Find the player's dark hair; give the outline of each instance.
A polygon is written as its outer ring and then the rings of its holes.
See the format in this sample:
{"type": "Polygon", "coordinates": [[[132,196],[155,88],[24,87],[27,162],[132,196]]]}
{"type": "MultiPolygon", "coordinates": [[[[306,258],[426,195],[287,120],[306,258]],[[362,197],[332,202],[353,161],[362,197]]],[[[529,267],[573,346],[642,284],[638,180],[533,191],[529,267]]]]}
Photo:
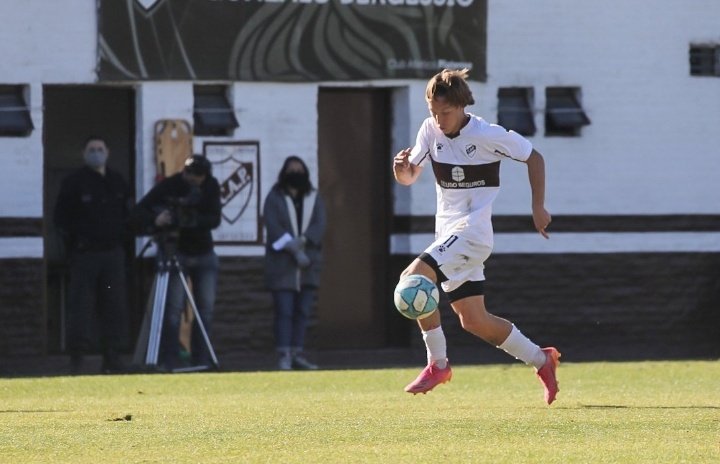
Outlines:
{"type": "Polygon", "coordinates": [[[287,191],[290,186],[289,183],[289,178],[286,171],[290,163],[295,162],[301,164],[304,172],[304,182],[299,186],[294,186],[302,196],[304,196],[314,189],[314,188],[309,178],[309,171],[305,162],[300,157],[293,155],[286,158],[279,172],[277,182],[274,187],[287,191]]]}
{"type": "Polygon", "coordinates": [[[83,144],[83,149],[85,149],[90,142],[93,141],[100,141],[104,143],[107,147],[107,142],[104,137],[93,134],[92,134],[87,137],[86,138],[83,144]]]}
{"type": "Polygon", "coordinates": [[[426,89],[426,101],[430,102],[437,98],[444,98],[449,105],[457,107],[465,107],[475,103],[472,93],[467,82],[469,69],[465,68],[460,70],[456,70],[444,69],[429,80],[426,89]]]}

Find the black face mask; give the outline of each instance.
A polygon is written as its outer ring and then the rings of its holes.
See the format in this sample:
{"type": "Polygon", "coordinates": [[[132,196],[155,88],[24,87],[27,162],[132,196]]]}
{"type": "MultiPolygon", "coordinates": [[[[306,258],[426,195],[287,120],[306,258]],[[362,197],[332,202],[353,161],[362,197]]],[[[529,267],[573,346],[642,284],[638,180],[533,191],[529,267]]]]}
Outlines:
{"type": "Polygon", "coordinates": [[[290,172],[283,175],[284,183],[288,186],[297,189],[302,189],[306,187],[309,181],[309,178],[307,174],[300,172],[290,172]]]}

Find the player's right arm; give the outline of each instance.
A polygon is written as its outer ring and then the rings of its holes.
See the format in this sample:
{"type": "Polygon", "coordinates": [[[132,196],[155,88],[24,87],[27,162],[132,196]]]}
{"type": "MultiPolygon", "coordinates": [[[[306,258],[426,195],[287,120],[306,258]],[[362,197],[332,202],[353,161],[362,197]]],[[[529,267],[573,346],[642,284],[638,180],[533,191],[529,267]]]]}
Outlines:
{"type": "Polygon", "coordinates": [[[401,151],[394,157],[393,164],[393,173],[397,182],[403,185],[410,185],[416,181],[422,171],[423,168],[410,162],[409,159],[411,149],[408,148],[401,151]]]}

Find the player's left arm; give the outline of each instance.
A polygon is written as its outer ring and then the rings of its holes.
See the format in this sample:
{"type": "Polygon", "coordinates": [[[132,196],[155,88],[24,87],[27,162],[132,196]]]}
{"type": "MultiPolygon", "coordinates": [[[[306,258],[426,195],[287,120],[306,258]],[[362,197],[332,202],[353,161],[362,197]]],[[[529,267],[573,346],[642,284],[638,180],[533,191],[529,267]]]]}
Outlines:
{"type": "Polygon", "coordinates": [[[527,164],[529,181],[531,187],[532,199],[532,210],[533,220],[536,230],[544,237],[548,240],[549,234],[545,231],[552,219],[550,214],[545,208],[544,202],[545,200],[545,164],[543,156],[533,148],[530,155],[525,162],[527,164]]]}
{"type": "Polygon", "coordinates": [[[422,167],[412,163],[408,160],[411,154],[411,148],[407,148],[399,152],[393,159],[393,173],[396,180],[399,184],[408,186],[414,183],[420,175],[423,169],[422,167]]]}

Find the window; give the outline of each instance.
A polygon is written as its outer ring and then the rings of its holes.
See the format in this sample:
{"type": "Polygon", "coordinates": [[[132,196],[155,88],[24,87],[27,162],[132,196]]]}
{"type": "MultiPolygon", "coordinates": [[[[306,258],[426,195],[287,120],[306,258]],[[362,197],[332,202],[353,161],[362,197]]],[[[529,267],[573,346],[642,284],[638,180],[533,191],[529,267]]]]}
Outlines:
{"type": "Polygon", "coordinates": [[[221,136],[228,136],[232,135],[234,130],[239,126],[233,109],[228,98],[228,87],[221,85],[196,85],[194,88],[194,135],[221,136]]]}
{"type": "Polygon", "coordinates": [[[498,88],[498,114],[497,116],[498,124],[509,130],[513,130],[524,136],[531,136],[535,134],[536,130],[534,119],[533,104],[534,96],[532,88],[515,87],[498,88]]]}
{"type": "Polygon", "coordinates": [[[689,53],[690,69],[690,74],[694,76],[720,76],[720,45],[691,45],[689,53]]]}
{"type": "Polygon", "coordinates": [[[29,87],[25,85],[0,85],[0,136],[28,136],[34,129],[26,96],[29,91],[29,87]]]}
{"type": "Polygon", "coordinates": [[[580,89],[575,87],[547,87],[546,92],[545,131],[545,135],[550,136],[579,136],[582,126],[590,124],[590,120],[585,113],[580,103],[580,89]]]}

